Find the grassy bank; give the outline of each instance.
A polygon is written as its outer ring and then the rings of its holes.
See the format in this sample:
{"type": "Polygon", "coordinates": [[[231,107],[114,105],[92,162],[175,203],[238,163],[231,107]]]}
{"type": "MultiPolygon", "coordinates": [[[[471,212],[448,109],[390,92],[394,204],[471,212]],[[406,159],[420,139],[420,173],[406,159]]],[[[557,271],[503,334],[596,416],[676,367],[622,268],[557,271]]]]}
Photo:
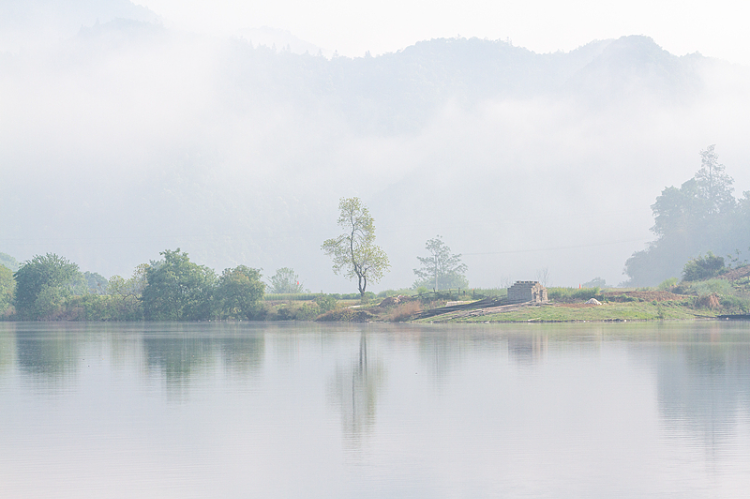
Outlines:
{"type": "MultiPolygon", "coordinates": [[[[532,321],[547,322],[585,322],[672,320],[692,320],[698,317],[714,317],[719,314],[713,310],[696,310],[690,307],[687,303],[679,302],[654,303],[650,302],[627,302],[621,303],[613,302],[600,305],[557,305],[527,306],[514,310],[506,312],[485,314],[471,317],[446,317],[442,320],[438,317],[432,319],[433,322],[528,322],[532,321]]],[[[432,320],[428,319],[421,322],[428,322],[432,320]]]]}

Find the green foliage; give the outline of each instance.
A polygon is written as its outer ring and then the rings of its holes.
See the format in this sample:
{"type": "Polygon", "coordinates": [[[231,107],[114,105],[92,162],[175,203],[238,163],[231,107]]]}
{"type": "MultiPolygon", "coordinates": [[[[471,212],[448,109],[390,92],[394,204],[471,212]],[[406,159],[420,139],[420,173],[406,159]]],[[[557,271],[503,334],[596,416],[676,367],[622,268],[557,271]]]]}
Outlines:
{"type": "Polygon", "coordinates": [[[596,277],[596,278],[582,284],[583,289],[584,288],[604,288],[607,286],[606,283],[605,279],[604,279],[600,277],[596,277]]]}
{"type": "Polygon", "coordinates": [[[722,279],[710,279],[705,281],[695,282],[691,283],[691,290],[699,296],[704,296],[714,294],[722,296],[732,295],[733,291],[732,286],[729,281],[722,279]]]}
{"type": "Polygon", "coordinates": [[[564,302],[581,300],[586,301],[592,298],[595,298],[599,300],[603,299],[600,288],[597,287],[593,288],[572,288],[552,287],[547,289],[549,299],[564,302]]]}
{"type": "Polygon", "coordinates": [[[83,275],[86,282],[87,288],[89,293],[100,295],[107,294],[107,290],[108,280],[104,277],[98,273],[86,271],[83,275]]]}
{"type": "Polygon", "coordinates": [[[702,166],[693,178],[683,183],[680,188],[670,187],[665,188],[652,206],[655,222],[652,230],[658,237],[646,250],[636,252],[627,260],[625,270],[629,278],[627,284],[633,286],[653,285],[668,278],[679,274],[686,262],[693,256],[706,248],[713,248],[720,254],[732,253],[735,249],[750,246],[750,193],[745,193],[743,198],[738,201],[733,197],[733,179],[725,173],[723,165],[719,164],[715,149],[712,145],[700,153],[702,166]]]}
{"type": "Polygon", "coordinates": [[[667,279],[660,283],[658,287],[659,290],[664,291],[671,291],[676,287],[678,283],[678,279],[676,277],[672,277],[672,278],[667,279]]]}
{"type": "Polygon", "coordinates": [[[337,300],[333,297],[329,295],[322,295],[315,298],[315,302],[318,306],[321,313],[324,313],[334,309],[337,307],[337,300]]]}
{"type": "Polygon", "coordinates": [[[750,312],[750,298],[730,295],[726,296],[722,296],[720,301],[725,313],[746,314],[750,312]]]}
{"type": "Polygon", "coordinates": [[[36,320],[54,317],[61,309],[65,299],[81,288],[83,282],[83,276],[79,271],[77,265],[60,256],[49,253],[43,256],[37,255],[30,261],[25,263],[14,275],[16,281],[15,300],[16,314],[23,319],[36,320]]]}
{"type": "Polygon", "coordinates": [[[13,272],[17,271],[21,266],[17,260],[11,256],[7,254],[0,252],[0,264],[13,272]]]}
{"type": "Polygon", "coordinates": [[[265,287],[261,280],[261,274],[259,269],[253,269],[242,265],[232,269],[225,269],[220,278],[216,292],[216,297],[220,301],[222,310],[227,317],[255,318],[259,312],[258,302],[263,298],[265,287]]]}
{"type": "Polygon", "coordinates": [[[460,254],[452,254],[449,247],[443,242],[441,236],[439,235],[427,241],[425,246],[429,253],[428,257],[417,257],[421,264],[421,268],[413,270],[418,279],[414,282],[413,288],[425,287],[436,291],[448,289],[467,289],[468,281],[465,275],[468,267],[462,263],[460,254]]]}
{"type": "Polygon", "coordinates": [[[713,253],[709,251],[705,257],[699,256],[688,261],[683,268],[683,280],[688,281],[697,281],[711,278],[717,276],[725,269],[723,257],[713,255],[713,253]]]}
{"type": "MultiPolygon", "coordinates": [[[[272,293],[265,293],[263,299],[267,301],[313,301],[316,297],[321,296],[321,293],[284,293],[280,294],[272,293]]],[[[358,298],[360,294],[351,294],[357,298],[358,298]]]]}
{"type": "Polygon", "coordinates": [[[303,285],[299,281],[299,276],[290,268],[285,267],[277,270],[274,276],[270,277],[271,285],[271,292],[275,294],[291,294],[302,293],[303,289],[303,285]]]}
{"type": "Polygon", "coordinates": [[[8,268],[0,264],[0,316],[3,316],[9,309],[12,303],[15,286],[15,282],[12,271],[8,268]]]}
{"type": "Polygon", "coordinates": [[[475,288],[470,290],[470,294],[472,299],[480,299],[492,297],[493,298],[502,298],[507,297],[507,288],[475,288]]]}
{"type": "Polygon", "coordinates": [[[145,317],[150,320],[169,320],[173,321],[188,320],[207,320],[211,318],[213,310],[213,293],[216,282],[216,276],[212,270],[204,266],[200,266],[190,261],[187,253],[181,252],[179,248],[175,251],[166,250],[160,253],[165,259],[150,266],[146,271],[147,284],[142,294],[145,317]]]}
{"type": "Polygon", "coordinates": [[[357,278],[361,300],[364,300],[368,281],[378,282],[391,267],[387,256],[381,248],[375,245],[375,233],[374,220],[359,198],[342,198],[339,203],[340,213],[337,224],[347,232],[336,238],[324,241],[322,248],[327,255],[332,257],[334,273],[344,272],[348,278],[357,278]]]}
{"type": "Polygon", "coordinates": [[[297,320],[306,321],[313,320],[321,314],[321,310],[317,303],[313,302],[290,302],[279,306],[273,311],[273,315],[269,317],[270,319],[283,320],[297,320]]]}

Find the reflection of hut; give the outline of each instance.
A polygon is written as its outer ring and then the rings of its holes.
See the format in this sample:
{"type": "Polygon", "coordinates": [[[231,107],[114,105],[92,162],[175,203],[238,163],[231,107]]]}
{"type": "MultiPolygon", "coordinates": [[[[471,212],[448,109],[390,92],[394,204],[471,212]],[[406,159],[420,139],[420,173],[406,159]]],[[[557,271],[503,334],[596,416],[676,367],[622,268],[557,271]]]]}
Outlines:
{"type": "Polygon", "coordinates": [[[514,302],[544,302],[548,300],[547,289],[538,282],[536,281],[518,281],[508,289],[507,300],[514,302]]]}

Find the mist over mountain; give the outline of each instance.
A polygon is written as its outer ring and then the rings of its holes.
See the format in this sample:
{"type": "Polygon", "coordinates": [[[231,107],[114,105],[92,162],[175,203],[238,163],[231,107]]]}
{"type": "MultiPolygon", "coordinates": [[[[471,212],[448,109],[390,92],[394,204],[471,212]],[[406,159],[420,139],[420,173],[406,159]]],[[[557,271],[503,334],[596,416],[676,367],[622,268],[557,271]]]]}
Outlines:
{"type": "Polygon", "coordinates": [[[239,264],[263,268],[266,275],[281,267],[293,267],[309,290],[351,290],[351,283],[333,274],[319,245],[340,232],[335,224],[339,197],[360,196],[374,216],[379,245],[390,255],[392,271],[375,289],[410,286],[426,240],[440,234],[455,253],[463,253],[471,286],[501,286],[514,279],[536,279],[547,268],[550,284],[573,285],[599,275],[617,284],[627,257],[653,239],[650,206],[663,188],[689,179],[700,165],[699,151],[713,142],[739,193],[750,188],[747,135],[748,70],[696,54],[679,57],[662,50],[651,38],[636,36],[592,42],[569,53],[538,54],[502,41],[457,38],[423,41],[395,53],[351,59],[274,49],[238,37],[227,40],[168,30],[149,12],[128,2],[79,2],[70,11],[49,0],[32,9],[20,2],[8,4],[16,20],[0,24],[0,41],[33,39],[41,22],[67,27],[55,42],[1,47],[0,64],[0,250],[21,261],[39,253],[56,252],[78,263],[83,270],[125,275],[166,248],[187,250],[193,260],[219,270],[239,264]]]}

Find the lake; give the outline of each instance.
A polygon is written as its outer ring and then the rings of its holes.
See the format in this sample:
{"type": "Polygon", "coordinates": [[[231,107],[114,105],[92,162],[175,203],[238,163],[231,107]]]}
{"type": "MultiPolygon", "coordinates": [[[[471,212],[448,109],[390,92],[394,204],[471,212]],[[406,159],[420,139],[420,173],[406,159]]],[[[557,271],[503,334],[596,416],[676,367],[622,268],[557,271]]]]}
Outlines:
{"type": "Polygon", "coordinates": [[[623,497],[729,498],[750,496],[750,323],[723,322],[612,324],[417,325],[217,324],[71,324],[0,322],[0,498],[252,498],[616,498],[623,497]]]}

